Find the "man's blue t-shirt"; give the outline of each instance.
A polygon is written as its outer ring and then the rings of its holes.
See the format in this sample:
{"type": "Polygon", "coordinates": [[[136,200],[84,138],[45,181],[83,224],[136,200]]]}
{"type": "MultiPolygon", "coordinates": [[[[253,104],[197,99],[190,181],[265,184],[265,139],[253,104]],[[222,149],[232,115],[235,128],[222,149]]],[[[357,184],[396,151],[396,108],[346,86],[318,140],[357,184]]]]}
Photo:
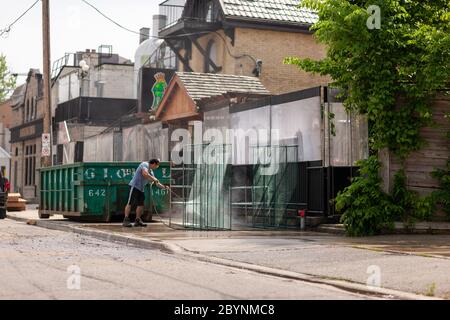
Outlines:
{"type": "Polygon", "coordinates": [[[144,192],[144,190],[145,186],[150,182],[142,176],[142,171],[144,168],[148,170],[149,174],[154,177],[155,177],[153,170],[149,168],[149,163],[147,162],[142,162],[137,169],[133,177],[133,178],[129,184],[129,186],[133,187],[137,189],[142,192],[144,192]]]}

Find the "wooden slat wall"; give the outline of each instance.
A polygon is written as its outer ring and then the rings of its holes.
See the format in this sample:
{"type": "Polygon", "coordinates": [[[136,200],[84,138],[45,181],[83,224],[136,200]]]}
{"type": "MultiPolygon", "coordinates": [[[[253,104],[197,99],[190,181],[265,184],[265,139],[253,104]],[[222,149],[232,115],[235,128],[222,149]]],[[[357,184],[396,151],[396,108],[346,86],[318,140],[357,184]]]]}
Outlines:
{"type": "MultiPolygon", "coordinates": [[[[407,178],[407,185],[410,190],[416,191],[421,195],[427,195],[439,188],[439,183],[436,179],[432,178],[431,173],[438,168],[446,169],[447,160],[450,155],[449,146],[449,140],[446,135],[450,128],[450,121],[443,116],[447,113],[450,113],[450,96],[439,95],[434,101],[433,106],[433,118],[437,127],[425,128],[421,130],[422,136],[428,144],[422,150],[412,153],[406,161],[405,167],[407,178]]],[[[392,156],[388,156],[382,153],[380,157],[383,164],[384,171],[382,175],[385,180],[388,177],[388,182],[385,181],[385,188],[392,190],[394,174],[400,169],[399,161],[392,156]]],[[[441,210],[437,215],[439,217],[444,216],[441,210]]]]}

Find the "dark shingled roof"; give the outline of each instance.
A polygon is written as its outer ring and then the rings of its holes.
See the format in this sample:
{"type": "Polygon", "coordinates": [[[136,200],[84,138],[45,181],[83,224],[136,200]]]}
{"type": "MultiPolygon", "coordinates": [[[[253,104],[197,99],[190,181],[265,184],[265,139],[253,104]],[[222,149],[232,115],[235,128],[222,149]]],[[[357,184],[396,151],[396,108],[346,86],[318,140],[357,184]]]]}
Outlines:
{"type": "Polygon", "coordinates": [[[318,18],[316,13],[307,9],[299,7],[301,0],[219,0],[223,9],[224,13],[227,18],[231,18],[235,17],[239,19],[254,20],[265,22],[271,22],[287,24],[311,25],[317,22],[318,18]]]}
{"type": "Polygon", "coordinates": [[[260,95],[269,95],[270,93],[262,84],[259,78],[254,77],[220,74],[203,73],[183,72],[176,72],[177,76],[179,77],[186,89],[190,97],[196,102],[204,99],[208,99],[219,96],[231,93],[251,94],[260,95]]]}

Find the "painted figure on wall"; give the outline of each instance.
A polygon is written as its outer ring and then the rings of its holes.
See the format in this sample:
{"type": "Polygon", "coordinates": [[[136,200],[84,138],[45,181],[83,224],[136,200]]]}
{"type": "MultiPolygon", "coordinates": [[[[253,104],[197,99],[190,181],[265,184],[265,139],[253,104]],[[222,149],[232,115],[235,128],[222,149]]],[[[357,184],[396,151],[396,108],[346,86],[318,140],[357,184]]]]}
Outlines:
{"type": "Polygon", "coordinates": [[[164,96],[165,92],[167,88],[167,84],[164,73],[157,73],[155,76],[156,81],[152,88],[153,100],[153,104],[151,108],[152,111],[156,111],[158,108],[164,96]]]}

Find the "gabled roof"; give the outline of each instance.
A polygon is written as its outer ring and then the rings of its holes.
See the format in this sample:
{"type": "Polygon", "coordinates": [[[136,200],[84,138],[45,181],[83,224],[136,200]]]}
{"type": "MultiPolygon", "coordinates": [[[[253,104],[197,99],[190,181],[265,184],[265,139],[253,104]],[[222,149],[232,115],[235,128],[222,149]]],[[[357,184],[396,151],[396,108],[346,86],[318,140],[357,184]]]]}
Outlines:
{"type": "Polygon", "coordinates": [[[10,159],[11,157],[9,153],[4,149],[1,146],[0,148],[0,158],[3,159],[10,159]]]}
{"type": "Polygon", "coordinates": [[[316,23],[318,19],[317,14],[307,9],[299,7],[301,0],[219,0],[226,18],[235,18],[241,20],[254,20],[262,22],[268,22],[292,24],[309,25],[316,23]]]}
{"type": "Polygon", "coordinates": [[[259,78],[253,77],[222,74],[201,73],[185,72],[178,72],[175,74],[179,77],[192,100],[196,103],[202,100],[220,96],[231,93],[240,94],[263,95],[269,95],[270,93],[262,84],[259,78]]]}
{"type": "Polygon", "coordinates": [[[176,72],[170,83],[162,100],[156,112],[156,118],[165,121],[171,121],[183,119],[200,119],[202,115],[202,108],[209,102],[213,101],[224,100],[241,96],[252,98],[265,96],[269,96],[270,92],[264,87],[259,78],[253,77],[241,76],[222,74],[200,73],[186,72],[176,72]]]}
{"type": "Polygon", "coordinates": [[[19,105],[23,104],[27,87],[26,84],[26,83],[16,87],[16,88],[10,98],[12,107],[15,107],[19,105]]]}

